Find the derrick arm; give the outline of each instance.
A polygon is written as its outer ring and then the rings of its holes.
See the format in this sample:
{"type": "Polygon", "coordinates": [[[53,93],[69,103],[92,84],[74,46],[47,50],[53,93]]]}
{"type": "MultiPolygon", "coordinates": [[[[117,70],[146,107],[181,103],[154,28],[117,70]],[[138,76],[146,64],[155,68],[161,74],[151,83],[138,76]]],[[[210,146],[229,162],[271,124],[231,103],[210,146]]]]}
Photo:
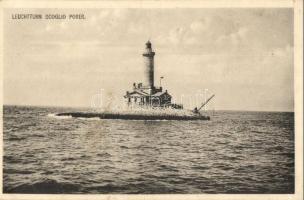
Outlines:
{"type": "Polygon", "coordinates": [[[215,95],[214,94],[209,98],[201,105],[199,109],[197,109],[197,113],[199,111],[211,100],[215,95]]]}

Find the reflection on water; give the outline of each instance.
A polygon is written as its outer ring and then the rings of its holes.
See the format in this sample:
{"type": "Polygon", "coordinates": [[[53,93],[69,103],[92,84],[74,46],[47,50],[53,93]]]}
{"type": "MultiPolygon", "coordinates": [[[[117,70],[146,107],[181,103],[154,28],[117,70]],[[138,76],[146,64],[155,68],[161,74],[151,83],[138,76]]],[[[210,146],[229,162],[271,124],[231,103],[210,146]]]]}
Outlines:
{"type": "Polygon", "coordinates": [[[215,112],[210,121],[136,121],[63,118],[55,118],[52,113],[72,111],[74,109],[4,106],[4,153],[3,184],[5,193],[164,193],[294,193],[294,113],[240,112],[215,112]]]}

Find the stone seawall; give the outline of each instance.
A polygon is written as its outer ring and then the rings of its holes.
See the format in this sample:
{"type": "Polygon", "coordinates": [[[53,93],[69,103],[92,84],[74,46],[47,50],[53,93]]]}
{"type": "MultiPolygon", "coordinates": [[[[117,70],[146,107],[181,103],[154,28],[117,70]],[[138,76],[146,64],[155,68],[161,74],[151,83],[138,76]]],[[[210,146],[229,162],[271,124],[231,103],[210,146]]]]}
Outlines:
{"type": "Polygon", "coordinates": [[[133,120],[210,120],[210,116],[196,115],[156,115],[136,114],[130,114],[104,113],[76,112],[68,112],[64,113],[59,113],[55,115],[60,116],[69,116],[77,118],[77,117],[82,118],[91,118],[110,119],[114,119],[133,120]]]}

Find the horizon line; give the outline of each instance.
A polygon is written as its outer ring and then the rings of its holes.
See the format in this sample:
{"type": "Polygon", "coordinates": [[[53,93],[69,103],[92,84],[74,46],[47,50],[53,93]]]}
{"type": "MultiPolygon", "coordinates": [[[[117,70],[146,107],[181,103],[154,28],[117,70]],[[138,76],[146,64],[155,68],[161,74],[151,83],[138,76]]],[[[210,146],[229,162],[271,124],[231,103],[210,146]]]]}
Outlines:
{"type": "MultiPolygon", "coordinates": [[[[79,108],[92,109],[92,107],[86,106],[74,106],[56,105],[36,105],[18,104],[2,104],[3,108],[4,106],[8,106],[31,107],[42,107],[57,108],[55,107],[62,108],[79,108]]],[[[247,110],[229,109],[210,109],[205,111],[208,111],[206,112],[219,111],[226,111],[243,112],[286,112],[293,113],[296,111],[292,110],[293,111],[287,110],[247,110]]],[[[190,109],[183,109],[186,110],[192,110],[190,109]]]]}

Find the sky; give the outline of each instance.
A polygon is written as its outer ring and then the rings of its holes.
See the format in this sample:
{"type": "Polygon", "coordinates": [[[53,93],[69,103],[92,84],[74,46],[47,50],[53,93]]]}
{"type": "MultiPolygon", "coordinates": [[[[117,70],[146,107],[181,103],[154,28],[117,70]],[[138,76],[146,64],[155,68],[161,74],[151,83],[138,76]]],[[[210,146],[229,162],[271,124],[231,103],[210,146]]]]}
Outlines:
{"type": "Polygon", "coordinates": [[[151,41],[155,53],[155,84],[159,87],[159,77],[163,75],[162,85],[172,95],[175,102],[184,104],[186,108],[192,108],[200,104],[206,97],[215,94],[215,98],[209,106],[210,109],[223,110],[282,111],[294,111],[293,50],[293,10],[289,8],[190,8],[117,9],[36,9],[22,10],[14,9],[6,10],[4,14],[4,91],[3,96],[4,104],[15,105],[35,105],[81,107],[90,107],[101,92],[107,106],[123,100],[123,95],[132,88],[133,82],[141,82],[143,78],[143,59],[142,54],[147,40],[151,41]],[[61,14],[82,13],[86,16],[84,20],[20,20],[12,19],[11,15],[16,13],[61,14]]]}

